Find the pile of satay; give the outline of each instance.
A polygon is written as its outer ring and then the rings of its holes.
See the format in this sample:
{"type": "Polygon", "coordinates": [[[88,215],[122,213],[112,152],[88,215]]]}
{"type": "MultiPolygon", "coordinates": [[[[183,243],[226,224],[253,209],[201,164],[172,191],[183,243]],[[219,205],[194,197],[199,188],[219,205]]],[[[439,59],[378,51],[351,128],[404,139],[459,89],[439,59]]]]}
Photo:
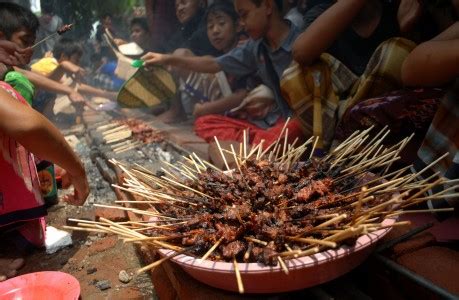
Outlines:
{"type": "Polygon", "coordinates": [[[444,198],[451,191],[458,187],[456,181],[431,176],[423,179],[423,175],[435,164],[445,158],[446,154],[418,173],[412,173],[409,166],[401,168],[396,167],[401,152],[412,137],[407,138],[394,145],[384,146],[384,140],[390,132],[386,128],[374,134],[371,128],[361,132],[356,132],[322,158],[312,157],[319,138],[312,138],[299,146],[296,142],[288,144],[288,130],[283,130],[277,141],[270,145],[259,144],[249,148],[246,133],[239,148],[223,149],[215,138],[225,166],[224,171],[194,154],[184,157],[183,161],[174,165],[165,162],[160,174],[151,172],[140,165],[128,166],[115,160],[111,162],[124,171],[126,177],[123,186],[116,187],[132,194],[135,200],[128,201],[131,207],[112,207],[129,211],[144,216],[144,222],[115,223],[102,218],[100,222],[80,221],[77,230],[115,233],[128,242],[147,244],[155,248],[172,250],[176,253],[139,270],[146,271],[179,254],[185,254],[204,260],[233,262],[240,290],[244,290],[239,272],[238,263],[260,263],[271,266],[279,265],[288,274],[288,260],[339,247],[344,244],[352,245],[359,236],[390,227],[406,225],[410,222],[382,222],[390,218],[396,219],[399,215],[427,211],[413,209],[424,201],[444,198]],[[434,187],[448,183],[453,186],[436,194],[425,194],[434,187]]]}

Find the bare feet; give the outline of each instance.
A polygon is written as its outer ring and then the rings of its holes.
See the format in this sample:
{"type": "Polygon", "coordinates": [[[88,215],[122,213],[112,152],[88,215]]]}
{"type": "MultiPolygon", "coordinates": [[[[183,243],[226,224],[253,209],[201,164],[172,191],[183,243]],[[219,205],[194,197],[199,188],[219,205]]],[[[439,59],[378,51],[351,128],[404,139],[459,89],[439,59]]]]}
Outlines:
{"type": "Polygon", "coordinates": [[[169,109],[169,110],[161,114],[157,117],[158,120],[166,124],[178,123],[184,121],[185,119],[185,117],[183,113],[174,109],[169,109]]]}
{"type": "Polygon", "coordinates": [[[17,271],[24,266],[25,262],[26,261],[22,258],[12,259],[5,258],[1,258],[0,261],[0,282],[17,275],[17,271]]]}

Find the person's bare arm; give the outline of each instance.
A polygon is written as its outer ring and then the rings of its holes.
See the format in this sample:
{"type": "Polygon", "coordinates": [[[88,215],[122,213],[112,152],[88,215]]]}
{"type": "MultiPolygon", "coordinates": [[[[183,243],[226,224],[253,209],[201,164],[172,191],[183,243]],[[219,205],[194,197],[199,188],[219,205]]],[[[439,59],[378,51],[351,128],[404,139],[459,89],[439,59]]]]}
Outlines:
{"type": "MultiPolygon", "coordinates": [[[[54,81],[59,82],[61,82],[60,81],[64,75],[65,74],[65,70],[60,66],[59,66],[50,73],[46,75],[42,74],[40,75],[42,75],[54,81]]],[[[36,72],[32,70],[32,72],[34,72],[38,74],[40,74],[41,73],[36,72]]]]}
{"type": "Polygon", "coordinates": [[[342,32],[349,27],[352,22],[364,6],[367,0],[344,0],[337,2],[320,15],[296,40],[293,46],[293,56],[294,60],[303,65],[310,65],[324,52],[328,49],[342,32]]]}
{"type": "Polygon", "coordinates": [[[80,102],[84,101],[84,98],[72,88],[50,79],[40,74],[34,73],[34,72],[15,67],[15,70],[23,74],[37,87],[44,90],[55,93],[68,95],[71,100],[75,102],[80,102]]]}
{"type": "Polygon", "coordinates": [[[117,96],[117,92],[112,92],[100,89],[84,84],[80,84],[78,90],[81,93],[86,95],[100,97],[115,100],[117,96]]]}
{"type": "MultiPolygon", "coordinates": [[[[86,71],[82,68],[80,66],[76,65],[69,61],[63,61],[52,72],[44,76],[55,81],[59,82],[65,74],[70,74],[76,78],[77,80],[81,80],[82,79],[86,76],[86,71]]],[[[41,73],[35,72],[39,74],[41,73]]]]}
{"type": "Polygon", "coordinates": [[[82,205],[89,193],[89,188],[84,168],[82,163],[65,140],[56,127],[49,122],[46,118],[28,106],[18,102],[4,90],[0,88],[0,131],[12,138],[22,145],[31,152],[43,159],[48,160],[60,166],[66,170],[70,176],[75,189],[74,199],[67,199],[71,204],[82,205]]]}
{"type": "Polygon", "coordinates": [[[432,40],[423,43],[416,47],[405,60],[402,67],[402,79],[404,84],[410,86],[440,86],[449,82],[459,76],[459,22],[456,23],[443,32],[432,40]]]}
{"type": "Polygon", "coordinates": [[[211,56],[182,56],[171,54],[163,54],[150,52],[141,58],[145,61],[145,66],[152,65],[167,65],[196,72],[205,73],[217,73],[223,70],[217,62],[215,58],[211,56]]]}
{"type": "Polygon", "coordinates": [[[248,94],[246,90],[239,90],[227,97],[222,98],[215,101],[204,103],[200,103],[196,104],[194,110],[193,115],[196,117],[212,114],[219,114],[229,110],[238,106],[248,94]]]}

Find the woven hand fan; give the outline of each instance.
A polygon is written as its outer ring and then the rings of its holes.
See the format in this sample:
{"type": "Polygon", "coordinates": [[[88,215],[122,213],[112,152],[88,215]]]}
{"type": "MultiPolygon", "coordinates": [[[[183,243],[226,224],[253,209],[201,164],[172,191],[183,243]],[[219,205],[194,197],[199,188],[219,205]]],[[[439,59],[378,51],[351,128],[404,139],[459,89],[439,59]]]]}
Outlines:
{"type": "Polygon", "coordinates": [[[170,73],[162,67],[157,66],[147,68],[140,68],[130,79],[125,82],[118,95],[117,100],[120,105],[131,108],[152,107],[170,100],[175,95],[177,90],[175,81],[170,73]]]}

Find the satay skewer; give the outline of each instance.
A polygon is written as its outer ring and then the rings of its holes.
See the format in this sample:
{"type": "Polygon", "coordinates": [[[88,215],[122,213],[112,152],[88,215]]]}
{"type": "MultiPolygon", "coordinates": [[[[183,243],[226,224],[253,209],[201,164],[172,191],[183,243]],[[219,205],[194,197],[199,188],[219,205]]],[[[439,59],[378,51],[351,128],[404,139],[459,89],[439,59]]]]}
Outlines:
{"type": "Polygon", "coordinates": [[[240,294],[244,294],[244,286],[242,280],[242,279],[238,265],[236,258],[234,256],[233,260],[233,264],[236,277],[238,288],[238,290],[240,294]]]}
{"type": "Polygon", "coordinates": [[[209,257],[217,248],[220,245],[224,238],[222,236],[208,251],[204,254],[202,258],[199,259],[199,263],[201,263],[209,257]]]}
{"type": "Polygon", "coordinates": [[[33,49],[50,39],[56,37],[57,35],[61,35],[66,32],[72,29],[74,25],[75,24],[66,24],[57,30],[56,32],[49,35],[41,40],[37,42],[32,46],[30,47],[33,49]]]}

